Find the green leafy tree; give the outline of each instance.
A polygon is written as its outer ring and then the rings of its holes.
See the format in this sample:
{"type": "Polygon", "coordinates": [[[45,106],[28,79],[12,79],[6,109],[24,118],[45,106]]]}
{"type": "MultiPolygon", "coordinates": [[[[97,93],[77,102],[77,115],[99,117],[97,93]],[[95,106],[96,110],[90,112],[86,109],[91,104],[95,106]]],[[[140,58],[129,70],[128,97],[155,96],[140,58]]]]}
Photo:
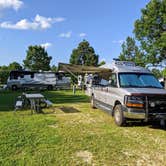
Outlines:
{"type": "Polygon", "coordinates": [[[163,78],[164,78],[165,90],[166,88],[166,67],[162,72],[163,78]]]}
{"type": "Polygon", "coordinates": [[[8,65],[10,66],[6,66],[4,65],[5,66],[0,66],[0,83],[2,84],[6,84],[7,80],[9,76],[10,71],[13,70],[18,70],[22,69],[22,66],[17,62],[13,62],[8,65]]]}
{"type": "Polygon", "coordinates": [[[163,75],[166,79],[166,67],[162,72],[163,75]]]}
{"type": "Polygon", "coordinates": [[[0,84],[6,84],[7,82],[7,78],[8,80],[9,74],[10,72],[6,70],[0,70],[0,84]]]}
{"type": "Polygon", "coordinates": [[[143,51],[142,53],[136,44],[136,42],[134,38],[128,37],[127,37],[125,42],[122,45],[122,52],[120,54],[119,59],[122,61],[132,61],[136,63],[136,65],[143,66],[145,66],[144,56],[143,51]]]}
{"type": "Polygon", "coordinates": [[[154,69],[156,68],[152,69],[152,73],[156,76],[155,77],[159,79],[160,78],[162,78],[162,72],[158,69],[154,69]]]}
{"type": "Polygon", "coordinates": [[[57,66],[53,65],[51,68],[51,71],[56,72],[57,72],[57,66]]]}
{"type": "Polygon", "coordinates": [[[98,57],[100,56],[96,55],[94,48],[90,46],[89,42],[85,40],[84,40],[80,43],[79,43],[78,47],[72,51],[72,53],[70,59],[70,63],[73,64],[79,65],[92,66],[97,66],[98,64],[98,57]]]}
{"type": "Polygon", "coordinates": [[[97,65],[100,66],[107,64],[106,63],[104,60],[102,61],[97,65]]]}
{"type": "Polygon", "coordinates": [[[13,62],[9,64],[8,69],[9,70],[21,70],[22,68],[22,66],[17,62],[13,62]]]}
{"type": "Polygon", "coordinates": [[[146,62],[154,65],[159,64],[162,60],[166,59],[166,0],[151,0],[142,11],[142,14],[141,18],[135,21],[135,27],[134,32],[138,41],[140,41],[142,49],[146,52],[146,62]]]}
{"type": "Polygon", "coordinates": [[[27,68],[33,70],[41,70],[46,71],[50,70],[50,64],[52,57],[50,56],[48,56],[48,54],[44,48],[40,46],[34,45],[36,46],[30,46],[28,47],[26,59],[23,61],[25,68],[27,68]]]}

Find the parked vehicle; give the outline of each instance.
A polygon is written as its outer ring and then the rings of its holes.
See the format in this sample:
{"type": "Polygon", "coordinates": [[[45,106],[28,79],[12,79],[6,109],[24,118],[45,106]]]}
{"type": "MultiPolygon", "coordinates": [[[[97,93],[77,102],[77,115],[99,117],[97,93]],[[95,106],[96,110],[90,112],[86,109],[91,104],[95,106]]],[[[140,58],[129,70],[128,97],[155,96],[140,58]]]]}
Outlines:
{"type": "Polygon", "coordinates": [[[133,62],[125,62],[115,60],[109,68],[113,70],[111,76],[109,80],[109,84],[104,86],[96,85],[92,85],[91,96],[91,104],[94,109],[96,107],[108,111],[114,118],[115,122],[118,126],[122,126],[129,120],[139,120],[143,121],[156,120],[160,120],[161,124],[164,124],[166,120],[166,91],[163,87],[150,71],[144,68],[136,66],[133,62]]]}
{"type": "Polygon", "coordinates": [[[36,88],[41,89],[45,89],[52,90],[58,88],[70,87],[70,78],[66,77],[65,77],[63,73],[45,72],[39,72],[16,70],[18,71],[12,71],[11,70],[10,75],[7,81],[7,86],[8,88],[13,90],[22,89],[32,89],[36,88]]]}

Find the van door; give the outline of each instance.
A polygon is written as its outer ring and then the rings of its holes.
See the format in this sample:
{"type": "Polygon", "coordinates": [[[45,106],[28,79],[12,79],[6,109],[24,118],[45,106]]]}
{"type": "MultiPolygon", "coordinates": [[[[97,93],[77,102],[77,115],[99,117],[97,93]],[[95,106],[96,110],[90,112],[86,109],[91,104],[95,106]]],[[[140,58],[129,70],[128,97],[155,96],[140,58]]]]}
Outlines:
{"type": "Polygon", "coordinates": [[[113,73],[110,78],[110,83],[108,87],[107,93],[105,94],[106,100],[105,99],[106,104],[111,105],[109,106],[114,106],[115,100],[116,102],[117,94],[117,86],[118,88],[117,83],[117,77],[116,73],[113,73]]]}

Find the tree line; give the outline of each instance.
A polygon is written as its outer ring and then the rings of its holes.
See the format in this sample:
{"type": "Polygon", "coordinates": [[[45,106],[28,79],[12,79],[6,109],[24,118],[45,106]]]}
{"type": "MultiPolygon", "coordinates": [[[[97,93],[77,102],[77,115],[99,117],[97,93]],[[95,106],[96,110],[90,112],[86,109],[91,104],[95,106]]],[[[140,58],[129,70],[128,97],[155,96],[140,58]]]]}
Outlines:
{"type": "MultiPolygon", "coordinates": [[[[42,47],[40,45],[36,45],[34,46],[29,46],[27,51],[26,52],[26,57],[23,61],[23,65],[22,65],[17,62],[13,62],[7,66],[0,66],[0,82],[1,84],[5,84],[11,70],[22,70],[27,69],[33,71],[40,71],[38,70],[47,71],[52,71],[56,72],[57,71],[57,67],[55,65],[51,66],[50,63],[52,59],[52,57],[48,55],[47,51],[42,47]]],[[[91,66],[98,66],[104,64],[106,63],[103,61],[100,63],[98,63],[98,59],[99,57],[95,52],[94,48],[91,46],[90,45],[88,41],[84,40],[78,45],[78,47],[77,48],[73,50],[70,59],[70,63],[73,64],[91,66]]]]}

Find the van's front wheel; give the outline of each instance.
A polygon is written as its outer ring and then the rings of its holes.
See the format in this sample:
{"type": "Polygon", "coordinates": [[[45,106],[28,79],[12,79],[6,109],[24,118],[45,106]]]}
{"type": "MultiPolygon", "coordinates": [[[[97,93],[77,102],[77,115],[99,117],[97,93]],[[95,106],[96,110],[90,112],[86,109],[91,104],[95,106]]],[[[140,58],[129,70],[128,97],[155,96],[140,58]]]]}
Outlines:
{"type": "Polygon", "coordinates": [[[124,126],[125,122],[125,119],[123,113],[122,108],[123,107],[119,104],[115,106],[114,111],[114,120],[116,124],[116,125],[120,126],[124,126]]]}

